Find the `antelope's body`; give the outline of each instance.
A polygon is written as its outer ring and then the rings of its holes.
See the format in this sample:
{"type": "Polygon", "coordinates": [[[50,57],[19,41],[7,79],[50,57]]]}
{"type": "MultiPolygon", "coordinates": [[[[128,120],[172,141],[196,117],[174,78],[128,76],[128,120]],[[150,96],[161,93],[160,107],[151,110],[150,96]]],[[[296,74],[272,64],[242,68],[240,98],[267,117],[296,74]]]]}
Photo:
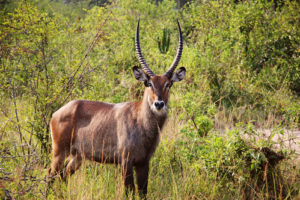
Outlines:
{"type": "Polygon", "coordinates": [[[156,149],[159,139],[159,134],[165,123],[167,118],[168,110],[169,90],[173,83],[182,80],[185,74],[185,68],[181,68],[174,73],[173,72],[179,61],[182,51],[182,36],[179,22],[179,46],[177,55],[171,67],[164,75],[160,76],[153,73],[146,63],[142,55],[139,44],[139,24],[138,22],[136,38],[136,49],[139,60],[143,67],[143,70],[136,67],[133,68],[134,75],[137,80],[144,82],[146,87],[142,101],[137,102],[127,102],[116,104],[111,104],[102,102],[82,100],[71,101],[54,113],[50,123],[52,137],[53,155],[51,166],[49,172],[51,176],[60,173],[61,176],[73,174],[80,166],[82,159],[86,159],[103,163],[113,163],[122,165],[122,173],[125,186],[134,192],[133,169],[135,169],[137,178],[138,189],[141,195],[146,195],[147,191],[149,164],[150,159],[156,149]],[[64,161],[68,156],[68,160],[65,168],[63,171],[64,161]]]}
{"type": "Polygon", "coordinates": [[[157,115],[153,113],[144,97],[144,101],[132,103],[128,102],[117,104],[111,104],[93,101],[77,100],[70,102],[54,113],[50,124],[51,125],[54,155],[58,155],[62,154],[75,156],[91,160],[103,163],[121,163],[124,155],[133,165],[146,163],[154,151],[158,141],[159,132],[162,127],[167,117],[167,113],[157,115]]]}

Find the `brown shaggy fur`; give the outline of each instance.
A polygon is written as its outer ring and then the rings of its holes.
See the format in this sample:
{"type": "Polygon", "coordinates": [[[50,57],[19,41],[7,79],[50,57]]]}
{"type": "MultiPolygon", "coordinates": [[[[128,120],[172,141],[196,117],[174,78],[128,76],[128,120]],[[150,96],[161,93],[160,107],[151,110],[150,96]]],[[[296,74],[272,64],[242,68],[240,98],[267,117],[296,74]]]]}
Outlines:
{"type": "Polygon", "coordinates": [[[163,127],[167,118],[168,109],[169,89],[173,82],[179,81],[183,78],[184,74],[178,78],[179,75],[175,73],[171,80],[164,76],[158,76],[148,77],[138,73],[144,77],[136,76],[137,80],[151,82],[152,86],[145,89],[143,100],[139,102],[128,102],[116,104],[112,104],[94,101],[80,100],[71,101],[54,113],[50,123],[52,137],[53,155],[49,177],[58,174],[70,176],[79,168],[83,159],[86,159],[102,163],[113,163],[122,165],[122,174],[126,188],[134,191],[133,168],[135,168],[138,188],[141,195],[146,195],[147,189],[149,165],[149,161],[155,150],[158,144],[160,131],[163,127]],[[155,109],[155,101],[163,101],[165,105],[162,109],[155,109]],[[68,156],[68,160],[64,169],[64,162],[68,156]]]}

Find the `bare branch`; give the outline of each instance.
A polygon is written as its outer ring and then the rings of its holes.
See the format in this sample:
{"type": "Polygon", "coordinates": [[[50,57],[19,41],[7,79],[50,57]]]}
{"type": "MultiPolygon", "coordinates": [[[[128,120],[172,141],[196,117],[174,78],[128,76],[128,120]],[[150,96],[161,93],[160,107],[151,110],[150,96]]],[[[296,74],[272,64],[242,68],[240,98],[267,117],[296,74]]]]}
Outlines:
{"type": "MultiPolygon", "coordinates": [[[[23,138],[25,142],[25,139],[22,134],[21,130],[20,123],[18,115],[17,102],[16,104],[15,92],[14,85],[12,83],[10,77],[9,79],[9,83],[11,87],[12,91],[12,95],[11,96],[14,106],[15,117],[17,122],[17,126],[16,124],[17,127],[20,140],[21,143],[23,143],[23,138]]],[[[24,156],[25,154],[24,149],[25,148],[21,147],[23,154],[24,156]]]]}

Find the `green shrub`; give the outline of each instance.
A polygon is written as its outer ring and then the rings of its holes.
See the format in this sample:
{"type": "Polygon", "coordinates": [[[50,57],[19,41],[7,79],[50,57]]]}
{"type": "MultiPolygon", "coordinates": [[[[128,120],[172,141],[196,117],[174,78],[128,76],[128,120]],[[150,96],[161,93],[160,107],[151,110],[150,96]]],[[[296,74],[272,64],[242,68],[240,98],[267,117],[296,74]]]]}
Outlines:
{"type": "Polygon", "coordinates": [[[221,134],[215,133],[210,134],[206,137],[201,137],[193,132],[188,133],[185,127],[181,132],[182,136],[177,143],[177,150],[176,154],[181,156],[181,160],[187,162],[201,173],[214,174],[214,176],[207,176],[213,180],[218,179],[220,186],[229,190],[233,187],[243,193],[244,198],[253,198],[257,192],[262,196],[269,195],[279,199],[280,196],[284,198],[290,196],[289,192],[296,194],[296,188],[289,188],[288,182],[282,175],[283,171],[277,164],[293,152],[277,152],[273,150],[274,141],[271,139],[277,134],[282,134],[274,132],[267,140],[260,137],[261,133],[254,130],[252,125],[247,125],[244,131],[236,129],[221,134]]]}
{"type": "MultiPolygon", "coordinates": [[[[270,148],[273,152],[273,141],[258,140],[253,127],[247,127],[243,131],[234,129],[236,123],[254,123],[260,127],[280,127],[294,129],[299,126],[299,90],[300,86],[299,49],[299,5],[298,1],[288,1],[281,4],[280,9],[275,9],[271,1],[241,1],[237,3],[231,0],[221,1],[192,1],[181,9],[174,9],[176,5],[175,1],[129,0],[116,1],[103,7],[91,6],[104,1],[73,1],[69,4],[59,1],[37,1],[26,0],[18,2],[4,1],[3,9],[0,13],[0,145],[0,176],[5,180],[4,189],[0,191],[1,199],[4,192],[7,198],[21,198],[43,199],[47,195],[43,181],[49,162],[51,146],[49,123],[52,113],[71,99],[85,99],[111,102],[136,101],[142,97],[144,86],[133,78],[132,67],[139,64],[135,51],[134,36],[137,21],[140,17],[141,44],[144,56],[152,70],[158,74],[163,74],[173,61],[177,49],[178,33],[176,21],[179,20],[183,31],[184,47],[182,58],[179,65],[186,67],[187,73],[183,82],[174,85],[171,94],[169,123],[174,125],[166,135],[162,134],[163,139],[152,162],[154,179],[149,185],[153,192],[149,194],[152,199],[174,198],[181,199],[205,198],[212,199],[242,199],[241,192],[260,195],[251,197],[259,199],[273,198],[271,194],[279,198],[278,185],[290,193],[284,197],[293,198],[296,184],[292,181],[293,187],[286,183],[286,179],[282,175],[281,164],[266,171],[266,163],[270,163],[267,153],[270,148]],[[224,129],[228,127],[232,129],[222,134],[216,134],[218,128],[224,129]],[[244,134],[249,135],[251,140],[245,140],[244,134]],[[179,130],[179,135],[173,133],[179,130]]],[[[83,177],[83,190],[74,178],[70,184],[61,186],[58,182],[49,197],[54,199],[57,193],[60,198],[121,198],[122,189],[106,184],[112,181],[110,168],[101,173],[96,166],[88,167],[79,172],[83,177]],[[93,192],[102,190],[100,196],[93,197],[93,192]],[[93,188],[89,186],[90,181],[95,183],[93,188]],[[76,191],[71,191],[70,186],[74,186],[76,191]]],[[[294,175],[298,169],[287,165],[285,174],[293,174],[292,180],[297,180],[298,174],[294,175]]],[[[282,147],[286,160],[290,163],[289,157],[282,147]]]]}

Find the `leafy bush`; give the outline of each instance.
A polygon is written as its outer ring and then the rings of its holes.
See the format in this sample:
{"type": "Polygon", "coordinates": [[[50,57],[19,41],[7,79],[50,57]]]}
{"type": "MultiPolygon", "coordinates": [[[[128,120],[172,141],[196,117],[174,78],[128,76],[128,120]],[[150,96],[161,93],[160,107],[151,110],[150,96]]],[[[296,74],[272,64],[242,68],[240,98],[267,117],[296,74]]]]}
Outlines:
{"type": "MultiPolygon", "coordinates": [[[[70,184],[77,191],[71,191],[66,184],[61,190],[59,182],[49,194],[43,181],[49,162],[51,146],[49,123],[52,113],[68,101],[74,99],[85,99],[109,102],[137,101],[142,95],[144,87],[132,77],[132,67],[139,64],[135,52],[134,38],[137,19],[140,18],[141,44],[146,61],[157,74],[162,74],[172,62],[177,49],[178,33],[176,22],[178,18],[182,27],[184,39],[184,49],[180,65],[186,66],[187,74],[182,83],[174,85],[171,91],[170,112],[168,130],[162,134],[163,139],[152,162],[154,178],[149,187],[154,191],[149,196],[154,199],[162,199],[167,197],[181,199],[205,198],[212,199],[242,199],[240,192],[259,195],[254,198],[272,198],[271,194],[279,198],[281,193],[286,198],[294,197],[296,181],[286,184],[286,180],[282,175],[282,164],[272,167],[267,156],[269,149],[273,151],[272,141],[258,140],[253,127],[249,127],[242,131],[235,129],[237,123],[253,123],[259,127],[280,127],[294,129],[299,128],[299,90],[300,86],[299,47],[300,42],[299,23],[299,1],[285,1],[276,10],[271,1],[191,1],[183,9],[175,9],[175,1],[130,0],[118,1],[103,5],[103,1],[72,1],[68,4],[61,1],[4,1],[3,9],[0,13],[0,106],[0,172],[1,180],[5,180],[4,189],[0,191],[1,198],[31,198],[40,199],[48,197],[54,199],[57,192],[63,198],[121,198],[122,190],[106,184],[112,181],[110,169],[99,172],[97,167],[88,165],[80,172],[79,177],[87,175],[87,179],[82,178],[83,188],[72,179],[70,184]],[[215,133],[226,128],[231,128],[224,135],[215,133]],[[277,190],[279,185],[290,194],[284,194],[277,190]],[[90,191],[103,191],[96,197],[90,191]],[[107,187],[109,192],[117,192],[115,196],[104,191],[107,187]],[[95,183],[91,189],[89,185],[90,181],[95,183]],[[245,139],[244,134],[248,135],[251,140],[245,139]],[[259,191],[255,186],[261,186],[259,191]],[[104,7],[92,6],[96,4],[104,7]]],[[[293,174],[292,180],[298,180],[297,169],[287,165],[285,174],[293,174]]],[[[290,162],[289,155],[284,151],[287,147],[281,147],[286,160],[290,162]]]]}
{"type": "Polygon", "coordinates": [[[277,153],[273,149],[274,141],[271,139],[276,135],[275,131],[270,138],[265,140],[260,137],[261,133],[254,130],[252,125],[248,125],[244,131],[234,130],[228,131],[222,134],[211,134],[204,138],[196,134],[183,131],[184,136],[178,140],[176,154],[180,156],[181,161],[187,162],[201,173],[205,172],[211,180],[219,180],[222,188],[227,187],[228,191],[232,190],[232,187],[237,187],[243,194],[244,198],[256,198],[258,193],[260,198],[264,198],[264,194],[272,198],[285,198],[289,196],[289,192],[296,194],[296,188],[289,188],[288,182],[282,175],[282,169],[276,165],[293,152],[286,152],[286,151],[277,153]],[[209,174],[215,174],[211,177],[209,174]]]}

